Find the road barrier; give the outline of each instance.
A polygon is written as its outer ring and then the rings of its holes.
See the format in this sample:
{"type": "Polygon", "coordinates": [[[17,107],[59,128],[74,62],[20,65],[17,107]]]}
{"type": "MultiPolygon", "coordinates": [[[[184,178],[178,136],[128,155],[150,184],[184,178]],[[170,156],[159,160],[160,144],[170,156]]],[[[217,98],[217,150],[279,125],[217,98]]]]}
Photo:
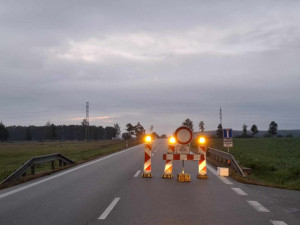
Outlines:
{"type": "MultiPolygon", "coordinates": [[[[166,162],[164,170],[164,174],[161,176],[164,178],[172,178],[173,176],[172,172],[173,168],[173,160],[171,159],[166,159],[166,162]]],[[[175,150],[175,146],[173,145],[169,145],[168,148],[168,150],[167,154],[173,154],[175,150]]]]}
{"type": "Polygon", "coordinates": [[[202,145],[199,145],[198,148],[198,153],[201,154],[202,154],[203,158],[199,160],[198,165],[198,173],[197,177],[200,179],[205,179],[209,178],[207,176],[206,157],[206,154],[207,150],[206,146],[202,145]]]}
{"type": "Polygon", "coordinates": [[[228,165],[228,164],[239,174],[244,177],[245,177],[245,175],[242,168],[240,167],[238,163],[233,156],[229,153],[216,149],[212,148],[208,148],[207,155],[207,157],[221,164],[229,166],[228,165]]]}
{"type": "Polygon", "coordinates": [[[145,148],[144,166],[144,171],[142,175],[143,178],[150,178],[152,177],[151,170],[151,154],[152,146],[151,144],[152,140],[151,136],[146,136],[145,141],[146,141],[145,148]]]}
{"type": "Polygon", "coordinates": [[[51,168],[54,169],[55,169],[55,161],[57,160],[59,161],[59,165],[60,167],[64,165],[64,166],[68,164],[73,164],[74,162],[61,154],[57,153],[53,154],[52,154],[37,156],[32,158],[26,162],[19,168],[6,178],[1,184],[7,183],[13,181],[17,179],[21,176],[25,176],[27,171],[27,170],[31,169],[31,174],[35,174],[35,169],[36,165],[48,162],[51,162],[51,168]]]}
{"type": "Polygon", "coordinates": [[[186,182],[190,181],[190,174],[184,172],[184,161],[190,161],[188,160],[198,161],[198,173],[197,178],[202,179],[207,179],[206,168],[206,146],[204,145],[205,141],[205,137],[200,137],[199,141],[198,152],[195,154],[190,154],[190,142],[192,141],[193,135],[192,131],[187,127],[182,126],[176,129],[174,136],[169,139],[169,143],[168,150],[167,154],[163,154],[163,158],[166,162],[164,172],[162,178],[173,178],[172,170],[173,168],[172,164],[173,160],[182,160],[182,172],[176,175],[179,182],[180,181],[186,182]]]}

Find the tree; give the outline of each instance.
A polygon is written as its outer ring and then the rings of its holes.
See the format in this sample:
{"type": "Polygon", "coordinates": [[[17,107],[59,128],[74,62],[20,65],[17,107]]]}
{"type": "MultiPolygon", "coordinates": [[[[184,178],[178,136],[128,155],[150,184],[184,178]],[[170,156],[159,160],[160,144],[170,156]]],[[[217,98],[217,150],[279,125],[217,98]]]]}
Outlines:
{"type": "Polygon", "coordinates": [[[192,121],[188,118],[181,124],[184,126],[189,127],[193,132],[193,121],[192,121]]]}
{"type": "Polygon", "coordinates": [[[52,135],[51,134],[51,124],[49,120],[44,127],[44,136],[46,140],[50,140],[52,135]]]}
{"type": "Polygon", "coordinates": [[[222,138],[223,136],[223,131],[222,124],[219,124],[216,131],[216,135],[218,138],[222,138]]]}
{"type": "Polygon", "coordinates": [[[32,139],[32,135],[30,127],[26,127],[25,135],[25,139],[28,141],[31,141],[32,139]]]}
{"type": "Polygon", "coordinates": [[[57,130],[55,125],[53,124],[51,124],[51,140],[56,140],[57,138],[57,130]]]}
{"type": "Polygon", "coordinates": [[[247,131],[247,127],[249,127],[245,124],[244,123],[242,128],[243,128],[242,132],[242,136],[245,137],[247,137],[248,136],[247,131]]]}
{"type": "Polygon", "coordinates": [[[130,139],[131,137],[131,135],[129,133],[125,132],[126,133],[122,133],[122,138],[126,140],[130,139]]]}
{"type": "Polygon", "coordinates": [[[202,134],[204,132],[205,128],[205,126],[204,121],[200,121],[199,125],[199,129],[201,132],[202,134]]]}
{"type": "Polygon", "coordinates": [[[106,138],[108,139],[112,139],[116,137],[116,131],[114,127],[108,126],[106,127],[105,128],[106,138]]]}
{"type": "Polygon", "coordinates": [[[0,122],[0,138],[1,142],[6,141],[8,140],[9,136],[9,132],[8,130],[2,122],[0,122]]]}
{"type": "Polygon", "coordinates": [[[131,135],[134,134],[134,127],[131,123],[127,123],[126,127],[126,131],[131,135]]]}
{"type": "Polygon", "coordinates": [[[253,124],[250,130],[251,130],[252,134],[252,136],[255,136],[259,131],[256,125],[254,124],[253,124]]]}
{"type": "Polygon", "coordinates": [[[162,138],[167,138],[167,135],[166,134],[162,134],[161,137],[162,138]]]}
{"type": "Polygon", "coordinates": [[[119,137],[121,133],[120,127],[118,123],[116,123],[115,125],[114,123],[114,127],[116,131],[116,137],[119,137]]]}
{"type": "Polygon", "coordinates": [[[136,138],[140,138],[141,137],[145,134],[145,130],[143,126],[138,122],[134,127],[133,129],[135,133],[136,137],[136,138]]]}
{"type": "Polygon", "coordinates": [[[278,126],[276,122],[274,121],[272,121],[269,126],[269,128],[268,132],[271,136],[275,136],[277,133],[277,128],[278,126]]]}
{"type": "Polygon", "coordinates": [[[153,139],[155,139],[159,138],[159,136],[156,132],[152,132],[151,137],[152,135],[153,139]]]}

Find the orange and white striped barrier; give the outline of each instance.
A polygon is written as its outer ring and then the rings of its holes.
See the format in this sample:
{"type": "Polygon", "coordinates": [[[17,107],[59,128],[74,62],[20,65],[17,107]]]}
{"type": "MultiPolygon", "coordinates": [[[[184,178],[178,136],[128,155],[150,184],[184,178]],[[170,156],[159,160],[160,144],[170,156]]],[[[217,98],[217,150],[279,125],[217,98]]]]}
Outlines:
{"type": "Polygon", "coordinates": [[[201,155],[199,154],[163,154],[163,160],[201,160],[201,155]]]}
{"type": "Polygon", "coordinates": [[[152,177],[151,170],[151,153],[152,145],[150,144],[145,144],[145,151],[144,168],[144,173],[142,175],[143,178],[150,178],[152,177]]]}
{"type": "Polygon", "coordinates": [[[198,147],[198,153],[202,154],[202,156],[198,163],[198,173],[197,178],[200,179],[206,179],[208,178],[207,174],[206,159],[206,150],[207,152],[206,146],[202,145],[201,145],[199,146],[198,147]]]}
{"type": "MultiPolygon", "coordinates": [[[[172,178],[173,176],[172,172],[173,170],[173,160],[171,159],[166,159],[165,169],[164,170],[164,175],[163,173],[162,178],[172,178]]],[[[174,145],[169,145],[168,148],[168,152],[166,153],[170,154],[170,155],[174,153],[175,147],[174,145]]]]}

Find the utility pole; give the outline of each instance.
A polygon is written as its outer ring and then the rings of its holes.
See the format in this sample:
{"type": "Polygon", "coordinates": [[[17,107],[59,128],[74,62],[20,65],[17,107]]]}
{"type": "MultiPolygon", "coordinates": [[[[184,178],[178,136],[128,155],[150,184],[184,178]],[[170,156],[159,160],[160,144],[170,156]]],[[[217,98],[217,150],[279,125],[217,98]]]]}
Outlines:
{"type": "Polygon", "coordinates": [[[86,139],[88,142],[89,138],[89,102],[86,102],[86,139]]]}
{"type": "Polygon", "coordinates": [[[220,123],[222,126],[222,110],[220,106],[220,113],[219,111],[220,119],[220,123]]]}

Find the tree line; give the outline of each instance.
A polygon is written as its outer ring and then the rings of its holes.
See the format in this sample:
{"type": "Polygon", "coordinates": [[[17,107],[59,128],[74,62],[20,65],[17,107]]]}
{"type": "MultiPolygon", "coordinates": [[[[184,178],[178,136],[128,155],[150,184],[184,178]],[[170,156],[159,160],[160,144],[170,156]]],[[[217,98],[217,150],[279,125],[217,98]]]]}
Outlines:
{"type": "MultiPolygon", "coordinates": [[[[0,141],[32,141],[55,140],[86,140],[85,125],[55,125],[49,122],[44,126],[10,126],[6,127],[3,123],[0,123],[0,141]]],[[[119,124],[114,124],[114,126],[105,126],[107,127],[99,126],[89,126],[89,135],[88,139],[95,140],[113,139],[119,137],[121,132],[119,124]]]]}
{"type": "MultiPolygon", "coordinates": [[[[248,134],[247,125],[245,124],[243,124],[242,129],[242,135],[237,136],[240,137],[245,137],[243,138],[250,137],[254,137],[259,131],[257,125],[253,124],[250,130],[253,133],[250,135],[248,134]]],[[[267,137],[273,137],[277,135],[278,125],[275,121],[271,121],[269,125],[268,133],[264,136],[267,137]]],[[[188,117],[182,124],[183,126],[187,126],[188,127],[193,131],[194,131],[194,126],[193,121],[191,121],[188,117]]],[[[223,129],[222,124],[218,124],[216,132],[216,137],[221,138],[223,137],[223,129]]],[[[199,125],[199,130],[202,134],[203,133],[205,129],[205,125],[204,121],[200,121],[198,127],[199,125]]]]}

